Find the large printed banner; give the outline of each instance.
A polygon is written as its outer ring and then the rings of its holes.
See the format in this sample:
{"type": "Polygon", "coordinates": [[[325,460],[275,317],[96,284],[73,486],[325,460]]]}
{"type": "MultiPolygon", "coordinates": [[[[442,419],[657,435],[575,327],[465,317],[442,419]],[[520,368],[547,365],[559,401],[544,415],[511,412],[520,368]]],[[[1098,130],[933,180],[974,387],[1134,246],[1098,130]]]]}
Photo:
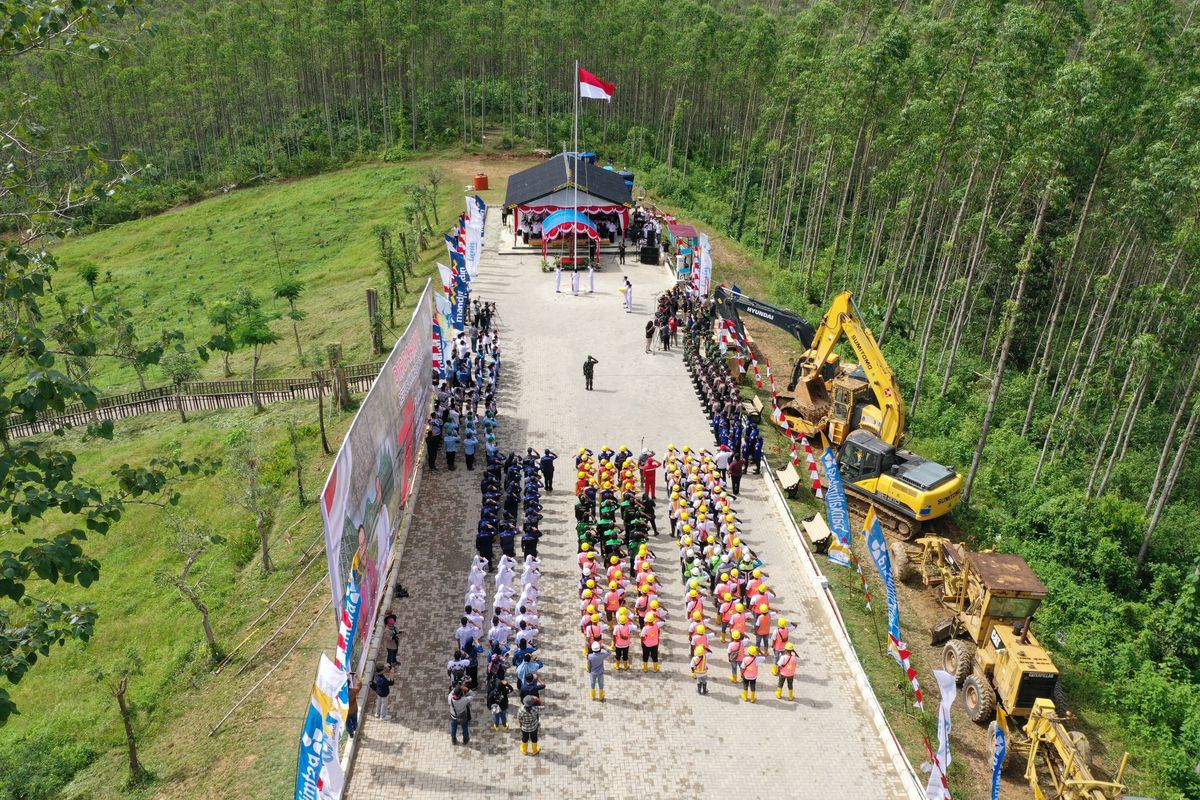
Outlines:
{"type": "Polygon", "coordinates": [[[848,567],[852,564],[851,551],[851,527],[847,501],[835,454],[831,446],[827,444],[821,456],[821,460],[828,484],[825,494],[826,510],[830,528],[836,537],[828,549],[828,556],[831,561],[848,567]]]}
{"type": "Polygon", "coordinates": [[[357,559],[361,609],[353,641],[347,642],[345,667],[361,670],[365,657],[363,646],[373,630],[386,575],[392,563],[395,528],[400,511],[411,494],[431,392],[432,332],[431,284],[427,283],[408,327],[393,348],[380,373],[357,412],[328,477],[321,499],[335,617],[340,625],[352,564],[357,559]]]}
{"type": "Polygon", "coordinates": [[[712,272],[713,267],[711,249],[708,236],[702,233],[700,236],[700,251],[699,256],[700,260],[699,277],[699,292],[704,295],[708,294],[711,288],[712,272]]]}
{"type": "Polygon", "coordinates": [[[313,687],[308,710],[301,735],[295,795],[295,800],[334,800],[340,796],[344,781],[344,776],[337,755],[337,745],[348,711],[347,673],[337,667],[326,655],[322,654],[317,677],[313,687]]]}

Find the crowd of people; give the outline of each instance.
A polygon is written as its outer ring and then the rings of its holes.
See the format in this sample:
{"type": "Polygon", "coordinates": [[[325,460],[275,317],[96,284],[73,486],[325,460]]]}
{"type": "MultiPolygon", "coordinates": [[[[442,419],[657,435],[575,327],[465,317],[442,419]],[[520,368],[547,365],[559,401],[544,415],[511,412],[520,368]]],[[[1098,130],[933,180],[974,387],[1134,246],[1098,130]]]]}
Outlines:
{"type": "Polygon", "coordinates": [[[731,373],[724,353],[711,335],[712,316],[706,313],[707,320],[698,325],[689,325],[685,333],[684,360],[691,375],[693,384],[710,423],[715,445],[718,449],[716,457],[723,478],[729,478],[734,496],[739,492],[741,476],[752,468],[757,475],[761,470],[763,440],[759,428],[743,410],[740,391],[735,378],[731,373]]]}
{"type": "Polygon", "coordinates": [[[658,535],[654,497],[659,463],[652,452],[644,449],[637,459],[626,446],[614,451],[606,446],[597,453],[583,447],[576,456],[576,520],[579,570],[580,628],[593,700],[605,701],[604,673],[607,660],[612,657],[615,670],[631,669],[630,649],[635,635],[640,643],[642,670],[659,672],[663,623],[668,615],[666,605],[659,595],[659,581],[654,568],[655,557],[648,543],[649,534],[658,535]],[[637,490],[640,481],[642,488],[640,498],[637,490]]]}
{"type": "Polygon", "coordinates": [[[461,452],[467,470],[474,470],[481,435],[485,451],[490,455],[497,453],[496,430],[498,424],[497,391],[501,367],[501,348],[498,334],[490,328],[495,304],[476,304],[468,331],[463,331],[446,343],[443,370],[434,376],[434,403],[426,433],[426,462],[430,471],[437,471],[438,456],[444,449],[446,470],[456,470],[457,455],[461,452]]]}
{"type": "Polygon", "coordinates": [[[665,455],[666,484],[670,494],[670,519],[679,551],[681,573],[685,584],[689,642],[692,651],[691,670],[699,693],[706,694],[713,639],[719,634],[730,669],[730,681],[742,683],[742,701],[756,703],[760,668],[770,659],[772,674],[778,677],[777,698],[782,699],[786,687],[789,701],[794,699],[794,679],[799,661],[792,638],[793,626],[772,609],[775,593],[769,588],[763,562],[743,540],[735,511],[715,456],[707,450],[676,449],[672,444],[665,455]]]}

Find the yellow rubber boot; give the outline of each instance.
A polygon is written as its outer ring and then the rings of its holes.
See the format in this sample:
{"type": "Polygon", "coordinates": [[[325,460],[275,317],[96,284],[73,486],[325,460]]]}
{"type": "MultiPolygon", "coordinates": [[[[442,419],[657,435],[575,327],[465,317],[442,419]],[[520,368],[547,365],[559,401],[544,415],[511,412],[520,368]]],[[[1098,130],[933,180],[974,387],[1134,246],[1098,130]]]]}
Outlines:
{"type": "Polygon", "coordinates": [[[748,700],[748,694],[746,690],[741,691],[741,698],[744,702],[748,700]]]}
{"type": "Polygon", "coordinates": [[[605,698],[605,690],[600,688],[599,693],[599,700],[604,702],[605,698]]]}
{"type": "Polygon", "coordinates": [[[751,693],[750,691],[750,702],[752,703],[756,703],[756,691],[752,691],[751,693]]]}
{"type": "Polygon", "coordinates": [[[647,672],[648,670],[648,663],[646,662],[642,662],[642,668],[643,672],[647,672]]]}
{"type": "Polygon", "coordinates": [[[524,756],[528,754],[528,745],[526,742],[522,742],[520,746],[521,752],[524,756]]]}
{"type": "Polygon", "coordinates": [[[596,700],[596,692],[595,688],[590,690],[591,698],[593,701],[596,700]]]}
{"type": "Polygon", "coordinates": [[[653,669],[654,672],[656,673],[660,671],[660,663],[658,662],[654,662],[653,669]]]}
{"type": "Polygon", "coordinates": [[[777,688],[775,695],[777,699],[782,699],[782,688],[778,689],[777,688]]]}
{"type": "Polygon", "coordinates": [[[789,700],[794,701],[795,699],[794,690],[789,689],[789,700]]]}
{"type": "Polygon", "coordinates": [[[731,683],[732,682],[736,683],[737,681],[737,676],[733,674],[731,674],[729,679],[731,683]]]}
{"type": "Polygon", "coordinates": [[[536,756],[540,753],[540,745],[537,743],[533,743],[532,748],[531,755],[536,756]]]}

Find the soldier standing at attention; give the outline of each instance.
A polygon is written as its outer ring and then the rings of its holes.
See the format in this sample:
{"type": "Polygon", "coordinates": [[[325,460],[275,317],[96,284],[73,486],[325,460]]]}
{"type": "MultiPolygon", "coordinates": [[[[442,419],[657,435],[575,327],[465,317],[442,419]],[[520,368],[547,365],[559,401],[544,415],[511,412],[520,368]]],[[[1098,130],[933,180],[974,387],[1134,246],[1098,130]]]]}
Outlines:
{"type": "Polygon", "coordinates": [[[593,390],[594,365],[600,362],[589,354],[583,365],[583,372],[585,379],[585,386],[586,390],[593,390]]]}

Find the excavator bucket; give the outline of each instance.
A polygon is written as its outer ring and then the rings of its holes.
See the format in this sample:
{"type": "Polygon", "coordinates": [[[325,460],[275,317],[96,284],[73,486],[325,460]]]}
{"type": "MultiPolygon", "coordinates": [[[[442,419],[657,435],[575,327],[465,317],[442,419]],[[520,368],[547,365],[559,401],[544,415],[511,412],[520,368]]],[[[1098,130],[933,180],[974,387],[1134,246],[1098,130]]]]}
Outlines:
{"type": "Polygon", "coordinates": [[[823,409],[829,407],[830,399],[824,381],[818,371],[805,378],[801,378],[796,385],[796,401],[801,407],[811,409],[823,409]]]}

